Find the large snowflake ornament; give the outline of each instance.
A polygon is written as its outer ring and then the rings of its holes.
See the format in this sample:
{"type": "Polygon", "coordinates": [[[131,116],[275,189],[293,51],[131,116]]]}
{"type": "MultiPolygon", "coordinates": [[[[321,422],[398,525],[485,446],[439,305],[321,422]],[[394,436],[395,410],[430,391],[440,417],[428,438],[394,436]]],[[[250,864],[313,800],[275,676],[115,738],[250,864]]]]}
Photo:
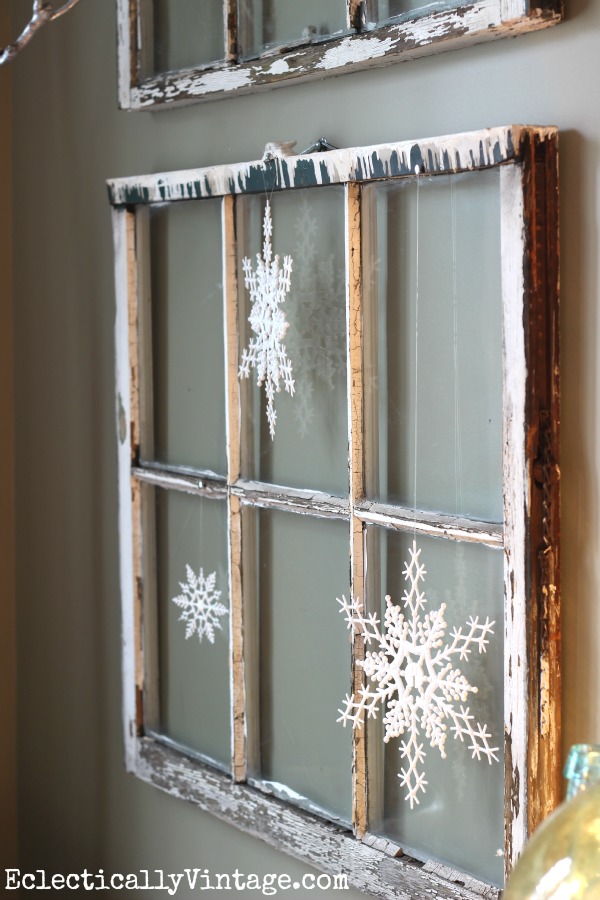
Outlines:
{"type": "Polygon", "coordinates": [[[274,406],[274,395],[281,390],[279,379],[283,379],[285,389],[290,395],[294,395],[294,381],[292,377],[292,365],[287,356],[286,347],[282,342],[289,325],[281,306],[290,288],[290,280],[293,261],[290,255],[284,256],[282,268],[278,254],[273,259],[271,238],[273,229],[270,206],[267,200],[263,226],[263,255],[256,254],[256,270],[252,270],[252,261],[246,257],[242,260],[246,286],[250,293],[251,309],[249,320],[254,335],[250,339],[248,349],[243,350],[241,364],[239,368],[239,377],[249,377],[251,368],[257,369],[257,383],[259,387],[265,382],[267,399],[267,416],[271,438],[274,438],[277,415],[274,406]]]}
{"type": "Polygon", "coordinates": [[[210,643],[214,643],[215,637],[215,629],[223,629],[219,618],[228,614],[228,610],[222,603],[218,602],[222,592],[215,589],[216,577],[216,572],[212,572],[205,577],[201,567],[197,576],[190,566],[186,565],[187,582],[179,582],[182,593],[171,600],[183,610],[178,620],[187,622],[185,637],[187,641],[196,631],[200,644],[205,635],[210,643]]]}
{"type": "Polygon", "coordinates": [[[478,617],[469,617],[466,627],[454,628],[446,639],[445,602],[436,610],[421,616],[427,600],[419,585],[427,572],[419,560],[421,552],[414,540],[403,573],[409,585],[402,598],[405,612],[386,595],[385,627],[381,631],[379,618],[373,613],[365,617],[362,604],[357,600],[339,600],[349,628],[364,636],[365,643],[378,645],[378,651],[367,651],[364,660],[358,662],[372,683],[360,689],[357,696],[345,696],[346,705],[338,721],[360,729],[365,717],[375,717],[381,704],[385,704],[384,741],[406,735],[400,743],[401,758],[406,762],[399,775],[411,808],[419,802],[418,791],[425,792],[427,783],[422,765],[426,756],[423,737],[446,758],[445,746],[449,721],[455,738],[467,741],[473,758],[487,758],[490,764],[496,759],[498,748],[490,746],[491,735],[486,726],[477,723],[466,704],[469,696],[478,692],[454,664],[454,658],[466,662],[473,648],[485,653],[494,622],[487,619],[481,624],[478,617]]]}

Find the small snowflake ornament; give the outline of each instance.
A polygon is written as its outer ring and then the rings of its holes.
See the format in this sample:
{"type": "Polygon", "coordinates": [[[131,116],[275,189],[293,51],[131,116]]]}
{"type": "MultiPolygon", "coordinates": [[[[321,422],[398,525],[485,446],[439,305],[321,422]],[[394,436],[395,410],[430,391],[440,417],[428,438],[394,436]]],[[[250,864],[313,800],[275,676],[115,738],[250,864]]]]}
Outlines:
{"type": "Polygon", "coordinates": [[[425,792],[427,783],[423,769],[425,756],[423,735],[432,748],[438,747],[442,758],[446,758],[445,745],[449,721],[455,739],[467,740],[473,758],[485,757],[491,763],[498,760],[498,747],[490,746],[491,735],[486,726],[475,722],[466,702],[477,690],[454,665],[454,660],[467,661],[471,651],[485,652],[494,622],[480,623],[478,617],[469,617],[466,627],[453,628],[449,640],[445,635],[447,624],[444,618],[446,603],[441,603],[440,609],[421,615],[427,601],[419,586],[427,571],[420,562],[421,551],[414,540],[403,574],[410,585],[402,597],[405,613],[386,596],[385,628],[381,631],[379,618],[373,613],[365,617],[362,604],[357,600],[338,600],[345,615],[348,627],[363,635],[366,645],[378,644],[378,651],[367,650],[364,661],[357,661],[373,684],[360,689],[357,696],[346,696],[346,705],[338,721],[360,729],[365,717],[375,717],[381,704],[385,704],[384,741],[406,735],[400,743],[401,758],[406,762],[399,775],[411,808],[419,802],[418,791],[425,792]]]}
{"type": "Polygon", "coordinates": [[[279,379],[283,379],[285,389],[290,395],[294,395],[294,381],[292,377],[292,365],[287,355],[286,347],[282,342],[289,326],[284,313],[280,307],[290,289],[290,280],[293,261],[290,255],[285,255],[282,268],[278,254],[273,259],[271,238],[273,229],[270,206],[267,200],[263,226],[263,255],[256,254],[256,270],[252,270],[252,261],[246,257],[242,260],[246,286],[250,293],[251,309],[249,320],[254,335],[250,339],[248,349],[243,350],[241,364],[239,368],[239,377],[249,377],[251,368],[257,369],[257,383],[260,388],[264,381],[267,398],[267,416],[271,438],[275,435],[276,412],[274,406],[274,395],[281,390],[279,379]]]}
{"type": "Polygon", "coordinates": [[[216,571],[205,577],[201,567],[197,576],[190,566],[186,565],[187,582],[179,582],[182,593],[171,600],[183,610],[178,620],[187,622],[185,637],[187,641],[196,631],[200,644],[205,635],[210,643],[214,643],[215,637],[215,629],[223,629],[219,618],[228,614],[228,610],[222,603],[218,602],[222,592],[215,589],[216,577],[216,571]]]}

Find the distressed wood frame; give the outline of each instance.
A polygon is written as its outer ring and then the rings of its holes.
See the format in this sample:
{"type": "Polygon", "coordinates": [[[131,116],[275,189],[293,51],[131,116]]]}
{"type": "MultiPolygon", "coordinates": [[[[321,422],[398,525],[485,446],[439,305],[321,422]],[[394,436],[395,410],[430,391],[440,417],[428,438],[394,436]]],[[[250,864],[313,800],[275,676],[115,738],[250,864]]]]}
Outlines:
{"type": "Polygon", "coordinates": [[[301,41],[264,52],[257,58],[245,60],[237,56],[237,0],[223,0],[225,32],[224,59],[217,63],[143,78],[141,61],[144,37],[148,32],[142,21],[139,0],[117,0],[119,106],[124,109],[140,109],[159,105],[222,98],[323,77],[416,58],[437,52],[492,40],[554,25],[562,19],[562,0],[473,0],[449,8],[403,16],[392,22],[370,30],[362,19],[362,4],[356,0],[347,0],[347,32],[343,35],[308,43],[301,41]]]}
{"type": "MultiPolygon", "coordinates": [[[[415,864],[398,846],[369,832],[366,730],[355,734],[353,760],[353,834],[271,797],[245,782],[248,755],[245,698],[241,509],[244,505],[343,518],[349,522],[352,591],[364,597],[364,527],[373,523],[402,530],[415,529],[414,511],[364,499],[362,298],[361,283],[361,185],[379,179],[424,177],[500,166],[503,330],[503,408],[504,525],[490,525],[450,516],[418,512],[419,532],[503,548],[505,595],[505,861],[508,874],[532,830],[560,800],[560,653],[559,506],[558,186],[556,129],[509,126],[469,134],[113,180],[108,183],[113,213],[116,274],[116,358],[121,588],[123,616],[123,677],[125,753],[127,769],[152,784],[183,798],[325,871],[348,874],[349,883],[377,897],[498,897],[498,890],[438,864],[415,864]],[[349,494],[347,498],[247,481],[240,477],[240,416],[236,266],[235,195],[329,184],[345,184],[348,360],[349,494]],[[229,573],[231,602],[232,776],[225,775],[147,733],[145,714],[147,686],[144,662],[144,542],[141,494],[144,484],[227,500],[230,537],[229,573]],[[228,477],[140,462],[140,437],[145,411],[140,385],[140,300],[144,278],[138,251],[148,205],[195,199],[222,197],[224,312],[226,359],[228,477]]],[[[352,645],[354,661],[365,651],[359,634],[352,645]]]]}

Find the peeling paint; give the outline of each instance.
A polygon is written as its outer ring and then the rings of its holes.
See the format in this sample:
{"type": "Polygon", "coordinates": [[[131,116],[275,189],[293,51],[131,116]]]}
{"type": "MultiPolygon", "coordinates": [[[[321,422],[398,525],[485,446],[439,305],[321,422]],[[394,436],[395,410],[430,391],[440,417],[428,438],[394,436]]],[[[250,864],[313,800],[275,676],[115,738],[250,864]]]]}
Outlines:
{"type": "Polygon", "coordinates": [[[417,164],[423,176],[452,171],[465,171],[518,159],[522,138],[533,133],[542,138],[545,134],[554,133],[554,129],[532,129],[521,126],[506,126],[482,131],[440,137],[417,142],[404,142],[330,151],[324,153],[254,161],[113,180],[108,182],[111,201],[114,205],[161,202],[237,194],[263,192],[288,188],[357,182],[369,179],[413,175],[417,164]]]}
{"type": "Polygon", "coordinates": [[[290,66],[287,60],[283,59],[278,59],[271,64],[268,70],[268,74],[273,75],[279,75],[293,71],[290,66]]]}
{"type": "Polygon", "coordinates": [[[375,37],[367,41],[358,41],[352,36],[346,38],[331,48],[325,51],[322,57],[316,64],[315,68],[325,70],[342,68],[345,66],[385,56],[396,45],[394,39],[390,37],[383,39],[375,37]]]}
{"type": "Polygon", "coordinates": [[[562,19],[562,0],[549,0],[544,9],[530,9],[528,0],[479,0],[441,9],[430,9],[420,14],[404,16],[403,21],[381,26],[370,31],[330,38],[324,41],[299,47],[277,48],[257,60],[216,64],[211,70],[205,67],[153,76],[141,82],[132,74],[138,71],[137,55],[130,36],[128,0],[118,0],[119,44],[119,94],[121,107],[142,108],[158,104],[215,98],[224,95],[275,87],[295,81],[305,81],[353,69],[357,70],[415,58],[440,51],[547,27],[562,19]]]}

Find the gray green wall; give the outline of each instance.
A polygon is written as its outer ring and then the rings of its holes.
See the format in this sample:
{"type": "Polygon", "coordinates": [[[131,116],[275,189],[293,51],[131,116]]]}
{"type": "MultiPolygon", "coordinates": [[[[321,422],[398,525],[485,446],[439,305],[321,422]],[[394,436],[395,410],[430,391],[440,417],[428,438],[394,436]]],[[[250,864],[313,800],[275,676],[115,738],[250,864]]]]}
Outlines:
{"type": "MultiPolygon", "coordinates": [[[[563,326],[563,547],[565,742],[600,741],[598,649],[600,638],[600,492],[598,473],[600,345],[598,233],[600,157],[600,0],[568,0],[567,22],[550,30],[362,74],[347,75],[312,85],[160,112],[126,113],[116,109],[115,11],[112,0],[82,0],[74,10],[40,34],[13,64],[14,283],[17,488],[18,714],[21,866],[62,871],[101,866],[112,871],[204,865],[214,870],[301,871],[302,865],[124,774],[121,743],[116,462],[113,402],[113,264],[109,209],[104,184],[106,177],[257,158],[268,140],[296,139],[302,148],[323,134],[338,147],[422,137],[509,123],[556,124],[561,130],[561,215],[563,326]]],[[[31,10],[31,0],[12,0],[14,34],[31,10]]],[[[10,75],[0,70],[0,90],[10,75]]]]}

